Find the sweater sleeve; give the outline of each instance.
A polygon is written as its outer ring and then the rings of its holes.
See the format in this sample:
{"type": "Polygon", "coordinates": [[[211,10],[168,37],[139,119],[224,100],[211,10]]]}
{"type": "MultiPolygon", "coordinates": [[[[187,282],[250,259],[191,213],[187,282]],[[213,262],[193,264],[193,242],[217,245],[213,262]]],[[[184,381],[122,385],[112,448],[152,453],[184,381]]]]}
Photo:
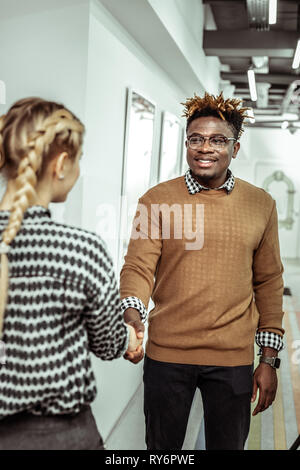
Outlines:
{"type": "Polygon", "coordinates": [[[147,309],[154,285],[154,278],[161,254],[162,246],[161,227],[159,214],[151,209],[154,203],[147,192],[139,201],[133,223],[131,236],[125,261],[121,271],[120,282],[120,286],[121,300],[130,297],[137,297],[147,309]]]}
{"type": "Polygon", "coordinates": [[[262,238],[258,247],[254,254],[253,267],[253,285],[256,305],[259,313],[259,317],[258,332],[263,331],[273,332],[282,336],[284,332],[282,325],[283,309],[282,311],[283,295],[283,266],[281,261],[278,234],[278,223],[276,205],[275,200],[273,203],[271,213],[262,238]]]}
{"type": "Polygon", "coordinates": [[[89,262],[91,269],[87,289],[87,301],[83,316],[88,335],[89,345],[90,349],[95,355],[103,360],[111,360],[119,357],[123,355],[128,347],[129,337],[129,333],[123,319],[120,296],[112,261],[106,250],[103,242],[99,240],[97,249],[93,250],[93,255],[89,262]]]}

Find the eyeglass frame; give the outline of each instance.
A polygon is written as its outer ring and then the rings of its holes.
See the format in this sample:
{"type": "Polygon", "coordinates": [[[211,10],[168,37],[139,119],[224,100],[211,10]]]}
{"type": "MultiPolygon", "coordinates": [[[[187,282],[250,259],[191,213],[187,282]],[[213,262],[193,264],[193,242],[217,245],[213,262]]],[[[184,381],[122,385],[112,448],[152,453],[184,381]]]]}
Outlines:
{"type": "MultiPolygon", "coordinates": [[[[213,146],[212,146],[209,140],[218,136],[209,136],[211,137],[198,136],[200,137],[194,136],[190,136],[192,137],[187,137],[187,142],[190,149],[195,150],[190,145],[190,139],[194,137],[195,138],[199,138],[204,139],[201,145],[199,146],[202,147],[208,139],[209,143],[209,144],[211,148],[217,148],[213,146]]],[[[224,138],[226,140],[225,143],[224,147],[221,146],[220,148],[224,148],[229,141],[233,141],[237,142],[239,140],[233,137],[219,136],[220,137],[224,138]]]]}

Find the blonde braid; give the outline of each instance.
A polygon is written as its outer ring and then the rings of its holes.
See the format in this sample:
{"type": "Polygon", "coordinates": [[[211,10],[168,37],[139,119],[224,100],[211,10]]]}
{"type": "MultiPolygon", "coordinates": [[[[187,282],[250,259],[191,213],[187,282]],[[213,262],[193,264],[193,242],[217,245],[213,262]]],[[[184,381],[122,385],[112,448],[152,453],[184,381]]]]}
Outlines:
{"type": "Polygon", "coordinates": [[[54,140],[57,134],[68,134],[68,130],[82,132],[82,126],[72,118],[72,115],[67,111],[62,109],[56,111],[50,116],[44,120],[43,124],[31,135],[27,145],[28,153],[20,162],[18,169],[18,175],[16,179],[16,184],[19,189],[16,192],[12,208],[8,225],[2,235],[2,239],[5,244],[9,245],[15,237],[19,230],[21,225],[24,213],[35,198],[36,194],[35,189],[37,181],[36,175],[41,167],[43,154],[47,153],[51,144],[54,140]]]}
{"type": "Polygon", "coordinates": [[[78,143],[79,139],[78,135],[83,133],[84,127],[79,121],[75,120],[71,113],[64,109],[58,109],[45,119],[29,137],[24,133],[20,136],[24,141],[24,148],[27,148],[27,154],[22,158],[18,167],[16,180],[17,191],[15,195],[8,224],[2,234],[2,243],[0,244],[1,262],[0,293],[0,339],[2,335],[4,316],[7,301],[9,272],[8,259],[9,246],[14,239],[21,227],[22,221],[25,213],[30,204],[34,202],[36,195],[35,189],[37,182],[37,175],[42,165],[43,156],[47,154],[51,145],[58,135],[62,141],[68,139],[73,143],[78,143]]]}

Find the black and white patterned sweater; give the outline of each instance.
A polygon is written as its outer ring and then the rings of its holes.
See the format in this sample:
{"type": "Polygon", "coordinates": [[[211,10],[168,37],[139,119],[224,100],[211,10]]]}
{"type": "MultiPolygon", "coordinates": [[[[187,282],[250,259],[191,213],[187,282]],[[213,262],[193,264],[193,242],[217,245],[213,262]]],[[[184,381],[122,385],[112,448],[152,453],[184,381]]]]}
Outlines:
{"type": "MultiPolygon", "coordinates": [[[[35,415],[77,413],[83,405],[93,402],[97,392],[95,379],[91,364],[90,351],[103,360],[111,360],[123,355],[128,346],[128,331],[121,312],[119,294],[112,262],[100,237],[90,232],[54,222],[48,209],[41,206],[32,206],[26,211],[20,231],[12,243],[9,255],[10,276],[9,294],[4,320],[3,338],[6,354],[6,364],[0,364],[0,419],[25,410],[35,415]]],[[[9,211],[0,211],[0,235],[7,224],[9,215],[9,211]]]]}

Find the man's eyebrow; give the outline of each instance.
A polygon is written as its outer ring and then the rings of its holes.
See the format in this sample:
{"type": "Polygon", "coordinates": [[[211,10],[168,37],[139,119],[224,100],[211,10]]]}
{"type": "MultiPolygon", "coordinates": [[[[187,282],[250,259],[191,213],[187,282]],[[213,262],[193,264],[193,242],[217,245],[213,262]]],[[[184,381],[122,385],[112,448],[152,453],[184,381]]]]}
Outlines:
{"type": "MultiPolygon", "coordinates": [[[[196,136],[196,137],[198,136],[203,137],[203,135],[199,133],[198,133],[195,132],[191,134],[187,136],[188,138],[196,136]]],[[[219,133],[214,133],[216,134],[212,134],[208,137],[214,137],[218,136],[223,137],[227,137],[223,134],[219,133]]]]}

